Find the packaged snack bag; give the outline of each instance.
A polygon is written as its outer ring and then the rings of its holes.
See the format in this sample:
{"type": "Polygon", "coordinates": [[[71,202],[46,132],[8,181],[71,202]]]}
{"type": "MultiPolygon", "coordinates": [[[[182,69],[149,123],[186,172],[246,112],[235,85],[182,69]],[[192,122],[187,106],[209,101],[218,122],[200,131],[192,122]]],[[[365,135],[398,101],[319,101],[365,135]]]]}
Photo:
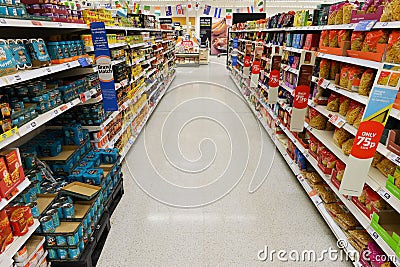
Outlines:
{"type": "Polygon", "coordinates": [[[338,93],[334,92],[332,92],[328,100],[327,106],[327,110],[334,112],[338,112],[339,111],[340,99],[340,95],[338,93]]]}
{"type": "Polygon", "coordinates": [[[309,116],[310,120],[309,125],[314,128],[318,130],[324,130],[326,126],[327,120],[327,118],[316,110],[312,108],[310,108],[309,111],[309,116]]]}
{"type": "Polygon", "coordinates": [[[346,115],[346,119],[349,124],[353,125],[362,108],[362,105],[356,101],[354,100],[352,100],[349,107],[348,111],[346,115]]]}
{"type": "Polygon", "coordinates": [[[363,73],[361,77],[358,93],[361,95],[368,96],[372,88],[374,80],[374,71],[370,69],[369,69],[364,72],[363,73]]]}
{"type": "Polygon", "coordinates": [[[347,113],[350,103],[351,100],[347,97],[343,95],[342,96],[341,94],[340,99],[339,114],[343,116],[345,116],[347,113]]]}
{"type": "Polygon", "coordinates": [[[353,31],[351,38],[351,50],[357,51],[361,51],[362,47],[365,37],[365,32],[359,32],[353,31]]]}
{"type": "Polygon", "coordinates": [[[339,47],[338,40],[338,31],[336,30],[332,30],[330,31],[329,32],[329,47],[331,47],[335,48],[339,47]]]}
{"type": "Polygon", "coordinates": [[[327,79],[329,79],[330,73],[330,61],[326,59],[322,59],[320,63],[320,72],[319,76],[322,78],[327,79]]]}

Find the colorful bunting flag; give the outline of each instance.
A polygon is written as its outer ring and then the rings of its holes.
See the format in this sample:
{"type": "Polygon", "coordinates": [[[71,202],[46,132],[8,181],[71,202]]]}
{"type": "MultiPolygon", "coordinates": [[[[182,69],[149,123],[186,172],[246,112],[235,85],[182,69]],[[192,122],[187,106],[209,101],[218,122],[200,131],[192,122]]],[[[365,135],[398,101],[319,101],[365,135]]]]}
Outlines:
{"type": "Polygon", "coordinates": [[[178,4],[177,6],[176,4],[176,11],[177,15],[184,15],[182,4],[178,4]]]}
{"type": "Polygon", "coordinates": [[[160,16],[161,14],[161,7],[159,6],[155,6],[154,8],[154,12],[156,16],[160,16]]]}
{"type": "Polygon", "coordinates": [[[203,14],[208,15],[209,15],[211,10],[211,6],[206,4],[204,8],[203,14]]]}
{"type": "Polygon", "coordinates": [[[145,5],[144,8],[143,13],[147,15],[150,14],[150,6],[145,5]]]}
{"type": "Polygon", "coordinates": [[[264,4],[263,0],[258,0],[257,7],[258,7],[258,11],[260,12],[264,12],[264,4]]]}
{"type": "Polygon", "coordinates": [[[248,7],[247,8],[247,13],[254,13],[254,7],[252,6],[248,7]]]}
{"type": "Polygon", "coordinates": [[[172,7],[170,6],[166,6],[165,8],[166,16],[172,16],[172,7]]]}
{"type": "Polygon", "coordinates": [[[226,9],[226,23],[228,26],[232,26],[232,9],[226,9]]]}
{"type": "Polygon", "coordinates": [[[200,8],[200,3],[196,1],[195,5],[195,9],[197,12],[200,8]]]}
{"type": "Polygon", "coordinates": [[[193,6],[191,2],[188,2],[187,5],[187,10],[190,11],[193,9],[193,6]]]}
{"type": "Polygon", "coordinates": [[[220,18],[221,16],[221,14],[222,8],[220,8],[216,7],[214,12],[214,16],[212,17],[216,18],[220,18]]]}
{"type": "Polygon", "coordinates": [[[140,4],[138,3],[134,3],[133,9],[133,13],[135,14],[139,14],[140,4]]]}

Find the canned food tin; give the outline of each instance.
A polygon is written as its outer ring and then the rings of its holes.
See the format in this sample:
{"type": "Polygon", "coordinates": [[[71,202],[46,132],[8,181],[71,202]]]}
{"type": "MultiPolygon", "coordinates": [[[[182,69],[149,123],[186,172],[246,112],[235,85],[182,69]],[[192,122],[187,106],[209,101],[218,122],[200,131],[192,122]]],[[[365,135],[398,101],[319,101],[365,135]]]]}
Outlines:
{"type": "Polygon", "coordinates": [[[62,205],[63,211],[63,217],[66,218],[73,218],[74,216],[74,208],[73,204],[69,203],[67,203],[62,205]]]}
{"type": "Polygon", "coordinates": [[[52,217],[54,228],[56,228],[60,225],[60,221],[58,215],[58,211],[54,209],[50,209],[50,210],[46,212],[46,215],[48,215],[52,217]]]}
{"type": "Polygon", "coordinates": [[[55,246],[56,244],[56,240],[55,236],[46,236],[46,245],[49,246],[55,246]]]}
{"type": "Polygon", "coordinates": [[[56,259],[58,258],[57,254],[57,250],[55,249],[47,249],[48,253],[48,254],[49,259],[56,259]]]}
{"type": "Polygon", "coordinates": [[[82,223],[79,227],[77,232],[78,232],[79,239],[80,238],[84,237],[83,236],[83,226],[82,223]]]}
{"type": "Polygon", "coordinates": [[[67,241],[65,236],[56,236],[56,240],[57,246],[65,246],[67,245],[67,241]]]}
{"type": "Polygon", "coordinates": [[[60,203],[64,204],[69,203],[69,199],[66,197],[60,197],[58,201],[60,203]]]}
{"type": "Polygon", "coordinates": [[[40,216],[40,214],[37,203],[36,202],[32,202],[25,205],[31,208],[31,210],[32,216],[36,218],[40,216]]]}
{"type": "Polygon", "coordinates": [[[66,259],[68,257],[68,253],[66,249],[57,249],[57,254],[59,259],[66,259]]]}
{"type": "Polygon", "coordinates": [[[78,258],[80,252],[79,247],[77,248],[69,248],[68,250],[69,258],[74,259],[78,258]]]}
{"type": "Polygon", "coordinates": [[[32,186],[33,184],[33,188],[35,188],[36,192],[36,194],[39,194],[40,192],[40,184],[38,180],[34,180],[32,181],[31,182],[32,186]]]}
{"type": "Polygon", "coordinates": [[[36,266],[38,262],[39,259],[38,259],[36,254],[34,254],[29,261],[29,265],[32,266],[36,266]]]}
{"type": "Polygon", "coordinates": [[[44,233],[53,233],[55,230],[54,223],[53,225],[53,220],[51,216],[45,216],[39,219],[40,222],[43,234],[44,233]]]}
{"type": "Polygon", "coordinates": [[[36,255],[37,253],[38,258],[41,258],[44,254],[44,249],[42,244],[38,249],[36,255]]]}
{"type": "Polygon", "coordinates": [[[79,235],[77,232],[73,235],[68,235],[67,238],[67,244],[71,246],[77,245],[79,241],[79,235]]]}
{"type": "Polygon", "coordinates": [[[55,203],[51,206],[53,210],[54,209],[57,210],[59,218],[59,219],[63,218],[63,212],[62,203],[58,202],[55,203]]]}
{"type": "Polygon", "coordinates": [[[27,249],[25,245],[14,255],[14,261],[17,262],[24,262],[28,257],[27,249]]]}

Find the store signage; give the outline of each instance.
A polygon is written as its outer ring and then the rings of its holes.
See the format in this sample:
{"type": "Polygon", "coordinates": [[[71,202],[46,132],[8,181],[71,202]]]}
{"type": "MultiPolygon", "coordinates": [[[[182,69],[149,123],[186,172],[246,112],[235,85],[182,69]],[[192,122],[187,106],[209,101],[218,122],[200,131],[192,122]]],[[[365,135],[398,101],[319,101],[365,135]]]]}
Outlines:
{"type": "Polygon", "coordinates": [[[306,114],[308,103],[308,97],[310,93],[310,87],[306,85],[300,85],[298,86],[297,86],[294,93],[294,97],[292,113],[290,125],[290,130],[294,132],[302,132],[304,128],[304,121],[306,114]]]}
{"type": "Polygon", "coordinates": [[[96,63],[98,70],[98,74],[100,82],[100,86],[102,90],[103,104],[105,111],[118,111],[118,105],[115,87],[112,67],[110,55],[104,22],[93,22],[90,26],[94,48],[96,63]]]}
{"type": "Polygon", "coordinates": [[[280,71],[275,69],[270,72],[270,77],[268,83],[269,88],[268,89],[268,104],[276,104],[278,99],[278,94],[280,78],[280,71]]]}
{"type": "Polygon", "coordinates": [[[233,49],[238,49],[238,38],[233,38],[233,49]]]}
{"type": "Polygon", "coordinates": [[[237,56],[232,56],[232,65],[233,67],[237,66],[237,62],[238,58],[237,56]]]}
{"type": "Polygon", "coordinates": [[[250,68],[251,60],[250,56],[245,56],[243,60],[243,74],[247,77],[245,78],[250,78],[248,77],[250,74],[250,68]]]}
{"type": "Polygon", "coordinates": [[[359,21],[356,25],[354,31],[369,31],[373,28],[377,21],[378,20],[361,20],[363,21],[359,21]]]}
{"type": "Polygon", "coordinates": [[[399,72],[395,70],[394,66],[385,63],[384,68],[379,71],[372,90],[370,96],[366,109],[363,115],[362,121],[358,129],[352,149],[348,160],[339,191],[341,194],[353,196],[360,196],[362,192],[374,155],[377,149],[385,126],[390,114],[392,106],[398,92],[399,82],[398,78],[399,72]]]}
{"type": "Polygon", "coordinates": [[[252,65],[252,69],[251,74],[252,72],[251,79],[251,87],[256,87],[258,86],[258,82],[259,78],[261,62],[259,61],[254,61],[252,65]]]}
{"type": "Polygon", "coordinates": [[[159,23],[162,24],[167,24],[172,25],[173,21],[172,23],[172,18],[159,18],[159,23]]]}
{"type": "Polygon", "coordinates": [[[244,59],[244,67],[250,67],[251,60],[250,56],[245,56],[244,59]]]}
{"type": "Polygon", "coordinates": [[[206,45],[206,44],[210,45],[211,43],[212,25],[212,18],[210,17],[200,17],[200,35],[201,45],[206,45]],[[208,39],[208,43],[207,41],[208,39]]]}

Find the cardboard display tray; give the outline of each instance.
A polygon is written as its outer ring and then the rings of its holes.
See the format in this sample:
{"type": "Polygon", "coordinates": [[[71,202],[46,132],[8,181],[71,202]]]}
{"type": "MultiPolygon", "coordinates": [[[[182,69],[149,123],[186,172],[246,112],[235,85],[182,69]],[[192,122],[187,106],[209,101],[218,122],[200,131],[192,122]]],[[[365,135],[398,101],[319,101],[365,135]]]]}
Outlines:
{"type": "Polygon", "coordinates": [[[46,211],[50,204],[56,199],[57,195],[58,194],[40,194],[36,195],[38,196],[36,203],[37,203],[39,211],[41,214],[45,211],[46,211]]]}
{"type": "Polygon", "coordinates": [[[101,187],[97,186],[95,186],[79,182],[74,182],[67,185],[62,188],[62,192],[68,195],[74,196],[80,198],[88,200],[91,200],[101,189],[101,187]]]}

